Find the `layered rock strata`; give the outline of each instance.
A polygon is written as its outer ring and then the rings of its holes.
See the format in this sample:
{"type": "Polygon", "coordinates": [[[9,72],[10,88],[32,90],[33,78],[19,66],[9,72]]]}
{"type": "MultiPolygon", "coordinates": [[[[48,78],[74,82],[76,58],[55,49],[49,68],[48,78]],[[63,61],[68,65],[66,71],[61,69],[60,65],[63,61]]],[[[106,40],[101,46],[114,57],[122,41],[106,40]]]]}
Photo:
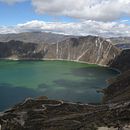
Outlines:
{"type": "Polygon", "coordinates": [[[39,44],[35,43],[26,43],[19,41],[14,41],[14,40],[7,42],[0,42],[0,58],[3,59],[7,58],[8,59],[35,59],[33,60],[40,59],[50,59],[63,60],[76,61],[80,61],[97,64],[103,65],[107,65],[111,64],[111,60],[112,61],[121,53],[120,49],[119,49],[112,45],[113,44],[109,42],[102,38],[98,37],[90,36],[86,36],[88,37],[70,38],[66,39],[61,42],[53,43],[55,44],[43,43],[39,44]]]}

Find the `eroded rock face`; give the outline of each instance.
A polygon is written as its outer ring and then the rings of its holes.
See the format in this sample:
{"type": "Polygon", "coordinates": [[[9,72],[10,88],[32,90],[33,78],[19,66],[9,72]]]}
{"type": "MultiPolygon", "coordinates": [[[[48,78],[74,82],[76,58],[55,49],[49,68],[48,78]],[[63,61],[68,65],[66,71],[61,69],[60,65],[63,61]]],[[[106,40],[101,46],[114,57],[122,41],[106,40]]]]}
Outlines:
{"type": "Polygon", "coordinates": [[[33,58],[36,59],[34,58],[38,59],[37,58],[39,59],[43,57],[45,55],[43,50],[36,50],[38,49],[38,45],[36,44],[30,43],[26,43],[28,44],[18,41],[16,41],[12,40],[12,41],[5,43],[0,42],[0,58],[10,58],[14,59],[12,58],[16,59],[14,58],[19,59],[23,58],[27,59],[25,58],[31,58],[29,59],[33,58]]]}
{"type": "Polygon", "coordinates": [[[99,64],[106,65],[120,53],[120,50],[115,47],[110,43],[108,42],[104,39],[98,37],[90,36],[86,36],[88,37],[72,38],[68,39],[58,44],[57,45],[57,54],[56,54],[58,59],[65,59],[69,60],[84,61],[90,63],[94,63],[99,64]]]}
{"type": "Polygon", "coordinates": [[[109,103],[116,102],[126,101],[130,101],[130,70],[126,71],[114,79],[113,80],[111,83],[104,91],[105,96],[104,97],[104,101],[109,103]]]}
{"type": "Polygon", "coordinates": [[[118,104],[104,105],[90,105],[62,102],[64,101],[58,101],[46,99],[28,99],[21,103],[15,106],[11,109],[5,112],[0,115],[0,123],[2,127],[2,130],[95,130],[99,127],[107,126],[114,127],[121,127],[123,128],[126,124],[130,122],[130,102],[123,102],[118,104]]]}
{"type": "Polygon", "coordinates": [[[107,102],[112,103],[112,102],[129,101],[130,99],[130,49],[126,49],[128,50],[123,50],[120,54],[120,55],[115,58],[110,66],[111,67],[119,69],[121,72],[121,74],[117,77],[113,79],[110,79],[109,81],[110,85],[104,90],[105,97],[104,95],[104,101],[107,102]]]}
{"type": "Polygon", "coordinates": [[[0,44],[0,58],[28,59],[55,59],[60,60],[58,59],[77,61],[81,61],[85,62],[98,64],[105,65],[111,64],[111,61],[122,52],[117,48],[110,43],[104,39],[99,37],[91,36],[86,36],[88,37],[70,38],[69,38],[61,42],[53,43],[55,44],[44,43],[40,44],[32,43],[26,43],[18,41],[12,41],[3,43],[2,41],[0,44]]]}
{"type": "Polygon", "coordinates": [[[127,50],[124,50],[115,58],[110,66],[111,67],[116,68],[122,71],[122,72],[126,71],[130,69],[130,49],[125,49],[127,50]]]}

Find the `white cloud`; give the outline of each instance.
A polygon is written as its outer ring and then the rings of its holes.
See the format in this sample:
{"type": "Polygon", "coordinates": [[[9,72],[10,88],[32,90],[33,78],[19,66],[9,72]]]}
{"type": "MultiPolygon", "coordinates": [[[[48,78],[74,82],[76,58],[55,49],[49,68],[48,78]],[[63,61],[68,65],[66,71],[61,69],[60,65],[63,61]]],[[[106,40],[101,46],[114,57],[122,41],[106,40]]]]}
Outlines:
{"type": "Polygon", "coordinates": [[[125,15],[126,16],[130,16],[130,0],[32,0],[32,4],[35,8],[36,12],[41,13],[47,13],[51,15],[62,15],[71,17],[81,19],[91,20],[106,21],[110,21],[118,19],[125,15]]]}
{"type": "Polygon", "coordinates": [[[36,12],[40,13],[41,14],[48,14],[56,16],[67,16],[79,19],[91,20],[102,21],[110,21],[119,19],[123,16],[130,16],[130,0],[0,0],[1,2],[5,2],[9,4],[12,4],[18,2],[26,1],[30,1],[32,4],[36,12]]]}
{"type": "Polygon", "coordinates": [[[122,20],[119,22],[126,23],[130,21],[127,19],[123,19],[125,20],[122,20]]]}
{"type": "Polygon", "coordinates": [[[47,22],[34,20],[23,24],[19,24],[13,27],[0,27],[0,33],[18,33],[22,32],[37,31],[46,31],[58,33],[62,34],[75,35],[80,35],[84,36],[89,35],[95,35],[107,37],[122,36],[130,36],[130,26],[126,24],[122,23],[114,22],[100,22],[89,20],[82,22],[60,23],[62,22],[47,22]]]}
{"type": "Polygon", "coordinates": [[[4,26],[0,26],[0,34],[4,34],[13,33],[17,33],[17,30],[16,32],[15,27],[10,27],[4,26]]]}

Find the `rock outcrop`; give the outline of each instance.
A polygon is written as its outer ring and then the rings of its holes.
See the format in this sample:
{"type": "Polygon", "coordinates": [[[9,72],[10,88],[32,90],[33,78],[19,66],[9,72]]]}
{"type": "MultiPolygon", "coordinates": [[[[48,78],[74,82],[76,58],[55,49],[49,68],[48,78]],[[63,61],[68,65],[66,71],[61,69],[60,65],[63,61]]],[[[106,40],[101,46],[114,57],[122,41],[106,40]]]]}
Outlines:
{"type": "Polygon", "coordinates": [[[115,102],[130,101],[130,70],[126,71],[111,81],[110,85],[105,89],[104,90],[104,94],[105,94],[104,98],[104,102],[111,103],[115,102]]]}
{"type": "Polygon", "coordinates": [[[7,42],[0,42],[0,58],[25,59],[55,59],[60,60],[58,59],[73,61],[80,61],[97,64],[103,65],[107,65],[111,63],[111,61],[121,53],[120,49],[119,49],[112,45],[113,44],[109,42],[102,38],[93,36],[86,36],[88,37],[69,38],[60,42],[54,43],[55,44],[43,43],[39,44],[35,43],[26,43],[19,41],[14,41],[14,40],[7,42]]]}
{"type": "Polygon", "coordinates": [[[121,53],[114,59],[113,60],[111,63],[110,67],[111,67],[121,70],[122,72],[126,71],[130,69],[130,49],[126,49],[126,50],[121,51],[121,53]]]}
{"type": "Polygon", "coordinates": [[[0,123],[2,127],[2,130],[97,130],[98,127],[102,127],[105,126],[109,127],[122,128],[129,122],[130,122],[130,102],[124,102],[115,104],[107,105],[94,105],[70,103],[65,102],[61,101],[57,101],[46,99],[26,99],[24,102],[19,104],[15,106],[11,109],[0,114],[0,123]]]}
{"type": "Polygon", "coordinates": [[[104,90],[104,94],[105,94],[104,98],[104,102],[110,103],[114,102],[129,101],[130,99],[130,49],[125,49],[127,50],[124,50],[115,58],[110,66],[111,67],[115,68],[121,71],[121,74],[117,77],[113,79],[110,79],[109,82],[110,85],[104,90]]]}

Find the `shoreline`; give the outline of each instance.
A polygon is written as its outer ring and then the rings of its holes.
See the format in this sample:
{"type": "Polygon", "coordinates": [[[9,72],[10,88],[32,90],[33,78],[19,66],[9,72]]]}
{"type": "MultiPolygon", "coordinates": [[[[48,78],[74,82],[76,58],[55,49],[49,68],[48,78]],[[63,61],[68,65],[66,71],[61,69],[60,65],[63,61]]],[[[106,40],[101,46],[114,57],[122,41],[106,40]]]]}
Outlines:
{"type": "Polygon", "coordinates": [[[23,60],[28,61],[45,61],[43,60],[48,61],[67,61],[80,63],[89,64],[98,65],[104,67],[108,67],[110,66],[100,64],[92,63],[83,61],[75,60],[62,59],[58,59],[44,58],[19,58],[21,59],[17,58],[0,58],[0,60],[6,60],[19,61],[23,61],[21,60],[25,61],[23,60]]]}
{"type": "MultiPolygon", "coordinates": [[[[3,60],[7,61],[5,60],[10,61],[61,61],[72,62],[84,64],[89,64],[96,65],[100,67],[108,68],[113,70],[119,72],[119,73],[116,77],[120,75],[122,72],[119,70],[115,68],[112,68],[106,65],[97,64],[95,63],[91,63],[83,61],[72,60],[62,59],[53,59],[45,58],[41,59],[35,58],[20,58],[22,59],[14,58],[0,58],[0,62],[1,60],[5,61],[3,60]]],[[[104,96],[104,91],[103,93],[104,89],[104,88],[100,90],[100,92],[98,92],[99,90],[97,90],[97,94],[98,93],[102,93],[104,96]]],[[[77,104],[77,102],[66,101],[67,103],[72,104],[77,104]]],[[[91,103],[80,103],[83,105],[91,105],[91,103]]],[[[102,105],[103,104],[104,106],[104,103],[101,102],[98,104],[102,105]]],[[[5,109],[4,111],[0,111],[0,113],[6,111],[5,109]]],[[[107,84],[105,88],[109,87],[108,86],[107,84]]],[[[61,101],[60,98],[59,101],[61,101]]],[[[109,80],[108,78],[107,80],[109,80]]],[[[96,106],[98,106],[97,104],[96,106]]]]}
{"type": "Polygon", "coordinates": [[[15,61],[63,61],[72,62],[85,64],[89,64],[96,65],[102,67],[109,68],[118,72],[121,74],[122,73],[119,69],[111,67],[110,67],[107,65],[100,64],[96,63],[92,63],[84,61],[75,60],[61,59],[53,59],[49,58],[51,59],[47,58],[20,58],[22,59],[16,58],[0,58],[0,60],[4,60],[15,61]]]}

